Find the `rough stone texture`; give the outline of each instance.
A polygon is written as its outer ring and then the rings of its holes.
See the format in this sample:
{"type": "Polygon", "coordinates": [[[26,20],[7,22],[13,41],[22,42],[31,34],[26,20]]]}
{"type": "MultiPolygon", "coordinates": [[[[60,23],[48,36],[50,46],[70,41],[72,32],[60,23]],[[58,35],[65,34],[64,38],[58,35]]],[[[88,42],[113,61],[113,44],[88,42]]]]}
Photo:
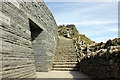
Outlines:
{"type": "Polygon", "coordinates": [[[95,80],[99,78],[104,79],[109,79],[107,78],[115,79],[116,79],[116,80],[120,78],[120,38],[116,38],[112,40],[108,40],[106,43],[100,42],[102,43],[98,43],[87,45],[83,44],[82,46],[79,42],[76,41],[78,40],[74,40],[75,45],[76,43],[77,52],[79,57],[78,57],[80,65],[80,72],[92,78],[94,79],[92,80],[95,80]]]}
{"type": "Polygon", "coordinates": [[[2,25],[0,25],[0,49],[0,76],[1,74],[3,78],[35,78],[35,71],[50,71],[51,69],[52,60],[54,51],[55,51],[55,47],[57,38],[57,26],[55,21],[51,13],[45,4],[46,3],[40,2],[19,2],[15,3],[7,2],[0,2],[0,11],[0,22],[2,22],[2,25]],[[36,36],[33,35],[37,34],[36,36]],[[30,39],[33,38],[35,39],[30,39]],[[37,32],[38,29],[38,33],[37,32]],[[36,66],[36,70],[35,68],[36,66]]]}
{"type": "Polygon", "coordinates": [[[120,53],[119,55],[120,51],[120,46],[112,46],[107,49],[101,49],[97,52],[93,53],[87,55],[81,60],[80,65],[81,72],[89,76],[89,77],[96,78],[120,78],[120,53]]]}

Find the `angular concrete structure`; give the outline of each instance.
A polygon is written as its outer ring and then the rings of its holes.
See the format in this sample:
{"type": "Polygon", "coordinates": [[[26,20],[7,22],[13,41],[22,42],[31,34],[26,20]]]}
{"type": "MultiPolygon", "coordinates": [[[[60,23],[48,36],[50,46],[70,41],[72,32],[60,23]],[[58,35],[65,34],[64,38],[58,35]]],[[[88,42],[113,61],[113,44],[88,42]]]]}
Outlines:
{"type": "Polygon", "coordinates": [[[56,43],[57,39],[57,25],[52,15],[52,14],[44,2],[0,2],[0,45],[0,76],[2,76],[4,78],[35,78],[36,76],[35,72],[38,71],[50,71],[52,66],[53,57],[53,53],[55,52],[56,43]]]}

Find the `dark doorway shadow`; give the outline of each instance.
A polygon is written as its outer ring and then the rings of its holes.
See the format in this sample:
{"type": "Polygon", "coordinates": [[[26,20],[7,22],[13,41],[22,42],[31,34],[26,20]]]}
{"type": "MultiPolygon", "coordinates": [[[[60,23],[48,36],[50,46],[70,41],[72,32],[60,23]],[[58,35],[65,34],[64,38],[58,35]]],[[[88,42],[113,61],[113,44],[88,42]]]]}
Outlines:
{"type": "Polygon", "coordinates": [[[44,30],[42,29],[35,23],[30,19],[29,18],[29,23],[31,34],[31,41],[35,40],[35,38],[44,30]]]}

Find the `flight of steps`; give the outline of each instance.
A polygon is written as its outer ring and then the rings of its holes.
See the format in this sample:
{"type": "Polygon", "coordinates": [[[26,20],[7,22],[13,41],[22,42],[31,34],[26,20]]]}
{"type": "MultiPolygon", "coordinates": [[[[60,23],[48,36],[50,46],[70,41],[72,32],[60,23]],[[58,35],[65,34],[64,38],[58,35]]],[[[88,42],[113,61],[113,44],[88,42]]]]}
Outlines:
{"type": "Polygon", "coordinates": [[[53,66],[52,70],[59,71],[78,71],[80,67],[79,66],[78,62],[77,57],[75,46],[73,43],[72,39],[65,38],[63,37],[59,37],[58,43],[57,47],[56,52],[54,55],[54,59],[53,66]]]}

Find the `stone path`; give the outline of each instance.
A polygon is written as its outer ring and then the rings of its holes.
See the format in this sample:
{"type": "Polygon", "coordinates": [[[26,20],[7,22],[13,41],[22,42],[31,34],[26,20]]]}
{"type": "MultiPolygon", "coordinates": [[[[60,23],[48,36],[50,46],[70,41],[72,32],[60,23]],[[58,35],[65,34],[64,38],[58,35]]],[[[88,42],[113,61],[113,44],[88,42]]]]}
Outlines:
{"type": "Polygon", "coordinates": [[[88,77],[87,76],[83,74],[78,71],[53,71],[49,72],[36,72],[37,76],[37,78],[90,78],[88,77]]]}
{"type": "Polygon", "coordinates": [[[59,35],[58,40],[58,42],[55,54],[54,53],[54,58],[53,63],[52,70],[57,71],[79,71],[80,68],[78,60],[78,55],[77,55],[75,46],[72,39],[64,38],[66,37],[60,37],[59,35]]]}

